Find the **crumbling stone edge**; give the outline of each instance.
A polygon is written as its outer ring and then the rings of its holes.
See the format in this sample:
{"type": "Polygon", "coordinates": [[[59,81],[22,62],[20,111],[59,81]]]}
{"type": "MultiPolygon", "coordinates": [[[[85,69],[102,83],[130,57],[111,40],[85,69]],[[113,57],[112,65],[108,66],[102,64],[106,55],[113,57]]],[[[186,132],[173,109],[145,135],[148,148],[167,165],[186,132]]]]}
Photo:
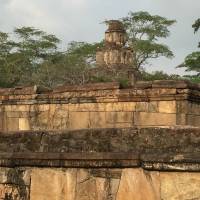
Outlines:
{"type": "Polygon", "coordinates": [[[12,168],[19,167],[40,167],[63,168],[142,168],[146,170],[157,171],[179,171],[196,172],[200,172],[200,156],[197,157],[193,154],[179,154],[169,155],[163,159],[162,155],[150,155],[142,155],[131,153],[109,153],[107,152],[97,153],[38,153],[28,152],[30,153],[13,152],[15,153],[0,153],[0,167],[8,167],[12,168]],[[193,158],[196,157],[196,160],[193,158]]]}
{"type": "Polygon", "coordinates": [[[69,130],[55,131],[31,131],[5,132],[0,132],[0,167],[23,167],[82,168],[138,168],[140,167],[146,170],[167,171],[183,171],[200,172],[200,127],[179,126],[164,128],[160,127],[138,128],[116,128],[94,129],[69,130]]]}

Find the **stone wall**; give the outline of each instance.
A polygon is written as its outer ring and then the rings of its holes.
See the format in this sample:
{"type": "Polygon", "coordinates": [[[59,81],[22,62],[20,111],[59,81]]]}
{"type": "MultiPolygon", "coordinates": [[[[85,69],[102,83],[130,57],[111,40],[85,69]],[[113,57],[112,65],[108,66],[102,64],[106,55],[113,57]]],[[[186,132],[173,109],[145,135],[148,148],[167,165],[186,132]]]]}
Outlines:
{"type": "Polygon", "coordinates": [[[200,128],[173,128],[144,128],[140,129],[136,128],[116,129],[91,129],[67,131],[38,131],[16,132],[1,132],[0,137],[0,199],[5,200],[114,200],[129,200],[133,199],[142,200],[177,200],[200,199],[200,159],[199,155],[200,145],[200,128]]]}
{"type": "Polygon", "coordinates": [[[5,200],[129,200],[133,199],[142,200],[171,200],[175,199],[177,200],[200,199],[200,173],[192,173],[182,172],[184,173],[170,172],[146,171],[142,169],[138,168],[114,169],[79,169],[72,168],[68,169],[42,168],[17,168],[13,169],[7,168],[0,168],[1,173],[0,178],[0,199],[5,200]]]}
{"type": "Polygon", "coordinates": [[[183,81],[154,81],[152,82],[139,82],[133,87],[124,89],[120,87],[118,83],[103,83],[79,86],[63,86],[56,88],[52,91],[40,87],[36,87],[3,89],[0,90],[0,130],[10,131],[25,130],[39,130],[43,129],[48,130],[53,129],[53,130],[76,129],[90,128],[135,127],[161,126],[184,125],[200,126],[200,88],[198,84],[193,84],[183,81]]]}

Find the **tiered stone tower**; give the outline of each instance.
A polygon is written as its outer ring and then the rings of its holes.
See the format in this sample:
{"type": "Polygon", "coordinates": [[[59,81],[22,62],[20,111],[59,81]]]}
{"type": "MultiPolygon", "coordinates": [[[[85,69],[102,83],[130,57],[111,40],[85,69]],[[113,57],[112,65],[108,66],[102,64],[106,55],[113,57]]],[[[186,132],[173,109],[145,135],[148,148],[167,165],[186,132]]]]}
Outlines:
{"type": "Polygon", "coordinates": [[[96,62],[98,66],[105,66],[109,67],[122,66],[124,65],[129,66],[133,65],[133,62],[132,49],[126,46],[127,38],[126,32],[123,25],[121,21],[115,20],[111,20],[107,22],[108,26],[108,28],[105,33],[105,43],[103,48],[99,48],[97,51],[96,58],[96,62]]]}

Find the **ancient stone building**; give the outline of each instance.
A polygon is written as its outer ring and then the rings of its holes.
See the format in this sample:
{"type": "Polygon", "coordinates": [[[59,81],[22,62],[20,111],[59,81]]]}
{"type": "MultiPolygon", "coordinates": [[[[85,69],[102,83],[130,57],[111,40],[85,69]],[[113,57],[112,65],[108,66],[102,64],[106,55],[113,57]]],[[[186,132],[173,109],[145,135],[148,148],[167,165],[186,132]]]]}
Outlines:
{"type": "Polygon", "coordinates": [[[133,53],[133,49],[127,46],[127,35],[123,25],[121,21],[115,20],[111,20],[106,22],[108,26],[108,28],[105,33],[104,46],[100,48],[97,49],[96,56],[96,68],[91,70],[96,77],[99,77],[106,78],[112,81],[123,81],[128,82],[129,85],[133,85],[136,81],[138,78],[138,73],[135,67],[134,66],[133,53]]]}
{"type": "MultiPolygon", "coordinates": [[[[190,200],[200,200],[200,194],[200,85],[184,81],[169,81],[162,81],[138,82],[126,88],[121,88],[118,82],[89,84],[81,86],[62,86],[49,90],[40,86],[0,89],[0,199],[5,200],[190,200]]],[[[108,68],[115,68],[116,64],[122,68],[128,66],[132,61],[127,56],[131,51],[124,46],[126,41],[125,32],[119,22],[112,21],[106,34],[105,49],[97,53],[97,61],[108,68]],[[121,53],[125,51],[127,55],[121,53]]]]}
{"type": "Polygon", "coordinates": [[[106,65],[108,67],[113,67],[117,65],[123,68],[124,64],[125,66],[129,66],[133,65],[133,62],[132,49],[126,46],[127,38],[126,32],[121,22],[117,20],[112,20],[107,22],[108,24],[108,29],[105,33],[105,44],[103,48],[99,48],[97,51],[96,58],[97,65],[102,66],[102,65],[106,65]]]}

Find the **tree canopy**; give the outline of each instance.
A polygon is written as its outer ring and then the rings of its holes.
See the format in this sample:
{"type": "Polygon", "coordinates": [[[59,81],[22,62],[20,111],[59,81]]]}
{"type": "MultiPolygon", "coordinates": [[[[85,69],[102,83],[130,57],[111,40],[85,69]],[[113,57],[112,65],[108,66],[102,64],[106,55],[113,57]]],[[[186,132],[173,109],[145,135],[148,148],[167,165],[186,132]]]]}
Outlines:
{"type": "MultiPolygon", "coordinates": [[[[64,50],[60,50],[59,46],[61,42],[55,35],[49,34],[39,29],[32,27],[20,27],[14,29],[12,33],[0,32],[0,87],[14,87],[20,85],[30,85],[37,84],[49,87],[54,87],[61,84],[83,84],[92,81],[108,81],[107,76],[98,78],[91,77],[89,71],[95,67],[95,59],[96,49],[103,46],[103,41],[98,43],[90,43],[73,41],[66,45],[64,50]]],[[[173,53],[167,45],[161,43],[160,40],[168,37],[170,33],[169,29],[175,22],[175,20],[170,20],[157,15],[151,15],[147,12],[130,12],[126,18],[125,16],[122,20],[125,26],[129,38],[128,42],[129,46],[133,48],[134,52],[134,67],[140,71],[144,80],[167,79],[178,79],[181,77],[174,75],[169,75],[161,71],[157,71],[152,73],[148,73],[143,70],[143,66],[153,58],[157,58],[163,56],[170,58],[173,58],[173,53]]],[[[200,52],[194,52],[186,58],[184,63],[188,71],[195,71],[199,77],[200,70],[199,72],[200,52]]],[[[200,29],[200,20],[198,19],[193,26],[195,33],[200,29]]],[[[114,80],[113,76],[111,80],[114,80]]]]}
{"type": "Polygon", "coordinates": [[[14,41],[10,39],[8,34],[1,32],[0,35],[0,64],[1,62],[0,68],[0,72],[1,78],[3,85],[8,86],[12,86],[20,84],[33,84],[36,75],[38,70],[42,63],[46,62],[48,60],[52,60],[58,52],[57,51],[57,46],[60,40],[54,36],[32,27],[23,27],[14,29],[13,35],[14,41]]]}
{"type": "Polygon", "coordinates": [[[142,12],[130,12],[127,17],[122,18],[122,22],[123,22],[127,31],[128,36],[129,40],[128,39],[129,46],[133,48],[134,52],[134,58],[133,60],[135,61],[134,66],[138,69],[139,69],[149,62],[150,59],[155,58],[162,56],[169,58],[173,58],[173,53],[169,48],[167,45],[160,43],[159,39],[166,38],[170,35],[169,27],[172,25],[177,21],[173,20],[170,20],[164,17],[163,17],[156,15],[152,15],[147,12],[140,11],[142,12]]]}
{"type": "MultiPolygon", "coordinates": [[[[195,74],[193,75],[187,75],[185,76],[194,82],[200,82],[200,51],[196,51],[194,52],[190,53],[192,54],[187,55],[183,63],[177,67],[184,67],[185,69],[185,71],[191,71],[195,74]]],[[[196,20],[192,26],[193,30],[194,28],[194,33],[197,33],[200,27],[200,18],[196,20]]],[[[200,49],[200,42],[198,46],[200,49]]]]}

